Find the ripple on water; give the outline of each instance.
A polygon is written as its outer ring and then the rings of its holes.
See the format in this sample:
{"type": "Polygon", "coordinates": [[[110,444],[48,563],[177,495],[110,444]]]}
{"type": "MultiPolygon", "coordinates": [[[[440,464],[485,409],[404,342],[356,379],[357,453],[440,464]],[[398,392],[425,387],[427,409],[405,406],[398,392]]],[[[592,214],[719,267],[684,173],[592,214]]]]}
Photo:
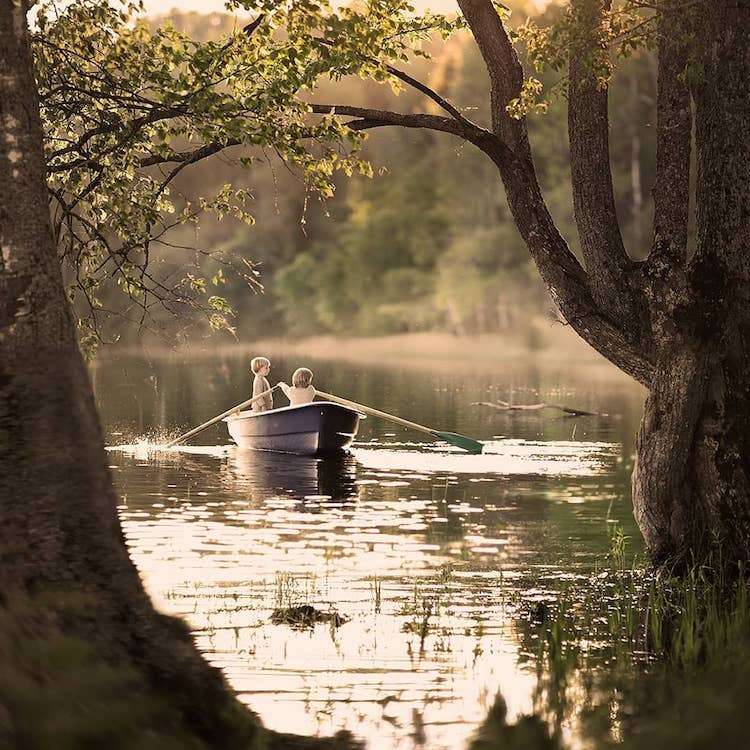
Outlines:
{"type": "Polygon", "coordinates": [[[555,557],[564,546],[567,564],[585,565],[596,546],[606,544],[605,520],[614,494],[611,478],[620,449],[613,443],[498,440],[487,444],[485,455],[474,456],[433,446],[361,444],[348,456],[321,460],[237,450],[230,446],[193,446],[172,451],[145,441],[110,447],[122,501],[119,509],[130,550],[158,607],[186,617],[209,660],[223,669],[236,692],[271,727],[299,733],[331,734],[344,726],[370,741],[370,747],[413,748],[417,735],[427,748],[457,748],[465,744],[492,704],[500,687],[512,717],[532,710],[536,676],[521,660],[512,602],[534,569],[560,570],[555,557]],[[304,632],[269,623],[273,608],[301,602],[344,613],[352,620],[335,630],[323,624],[304,632]]]}

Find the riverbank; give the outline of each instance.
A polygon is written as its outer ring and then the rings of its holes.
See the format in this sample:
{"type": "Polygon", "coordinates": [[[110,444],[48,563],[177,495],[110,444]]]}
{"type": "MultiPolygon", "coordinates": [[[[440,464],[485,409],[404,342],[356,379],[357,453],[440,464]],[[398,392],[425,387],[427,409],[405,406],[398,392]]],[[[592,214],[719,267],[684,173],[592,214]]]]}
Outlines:
{"type": "MultiPolygon", "coordinates": [[[[340,338],[332,336],[320,336],[301,339],[271,338],[228,344],[217,344],[210,341],[196,342],[179,349],[170,349],[159,342],[137,350],[151,357],[191,356],[195,358],[225,356],[236,354],[258,354],[355,363],[392,368],[460,372],[491,372],[515,364],[533,364],[543,368],[585,370],[586,374],[598,379],[633,381],[590,347],[568,326],[541,318],[534,321],[520,333],[457,336],[439,332],[409,333],[375,337],[340,338]]],[[[107,356],[116,356],[129,350],[113,349],[107,356]]]]}

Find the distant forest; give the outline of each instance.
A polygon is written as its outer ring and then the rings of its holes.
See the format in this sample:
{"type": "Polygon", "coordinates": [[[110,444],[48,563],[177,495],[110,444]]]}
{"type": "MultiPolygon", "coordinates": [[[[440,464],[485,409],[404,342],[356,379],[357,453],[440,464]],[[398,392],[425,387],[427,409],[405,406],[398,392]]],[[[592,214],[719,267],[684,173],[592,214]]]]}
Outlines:
{"type": "MultiPolygon", "coordinates": [[[[553,312],[523,244],[511,220],[497,171],[482,154],[442,133],[396,129],[372,131],[363,152],[373,165],[374,178],[339,176],[335,195],[324,203],[306,193],[304,187],[272,153],[262,154],[249,170],[240,169],[230,158],[209,159],[183,172],[176,187],[189,199],[229,182],[251,188],[256,226],[249,227],[230,218],[205,217],[194,230],[184,229],[172,238],[175,246],[199,245],[245,256],[257,262],[265,292],[257,294],[237,279],[228,278],[224,293],[237,312],[237,335],[242,341],[275,335],[302,336],[317,334],[371,335],[436,329],[459,334],[523,330],[530,319],[553,312]]],[[[652,54],[642,51],[620,64],[610,88],[611,121],[628,124],[611,131],[611,156],[618,211],[627,248],[633,257],[645,256],[649,244],[655,155],[654,136],[656,65],[652,54]]],[[[536,166],[553,217],[575,252],[577,247],[569,173],[564,79],[539,75],[550,93],[548,113],[530,116],[529,125],[536,166]]],[[[470,37],[458,35],[448,41],[436,40],[430,46],[431,60],[415,59],[409,72],[435,88],[483,125],[489,121],[486,70],[470,37]]],[[[347,79],[319,88],[314,98],[407,112],[434,110],[416,90],[397,92],[369,81],[347,79]]],[[[231,30],[239,22],[229,15],[175,12],[153,23],[170,23],[199,40],[231,30]]],[[[512,2],[514,24],[524,23],[530,6],[512,2]]],[[[558,10],[552,4],[537,21],[549,24],[558,10]]],[[[218,270],[208,258],[204,272],[209,276],[218,270]]],[[[169,262],[190,251],[174,248],[169,262]]]]}

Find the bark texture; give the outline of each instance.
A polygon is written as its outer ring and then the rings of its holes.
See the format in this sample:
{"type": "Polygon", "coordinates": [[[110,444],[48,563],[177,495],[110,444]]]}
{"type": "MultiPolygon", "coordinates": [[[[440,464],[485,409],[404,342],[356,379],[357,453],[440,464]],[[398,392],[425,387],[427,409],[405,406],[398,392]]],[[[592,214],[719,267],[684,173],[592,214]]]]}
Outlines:
{"type": "Polygon", "coordinates": [[[570,97],[577,104],[568,108],[571,173],[575,216],[581,243],[581,248],[593,295],[598,306],[640,339],[640,309],[637,303],[638,291],[631,283],[631,264],[625,249],[617,218],[610,162],[608,117],[607,53],[602,31],[604,12],[609,9],[609,3],[598,0],[574,0],[571,6],[577,22],[584,31],[583,42],[572,49],[569,70],[570,97]]]}
{"type": "Polygon", "coordinates": [[[657,185],[654,249],[647,265],[647,281],[654,325],[661,351],[638,439],[636,469],[633,479],[635,511],[648,546],[657,560],[700,556],[707,548],[716,547],[728,562],[750,560],[750,224],[750,4],[736,1],[703,3],[693,20],[693,33],[686,33],[685,18],[664,17],[659,78],[659,128],[660,172],[657,185]],[[689,55],[697,62],[690,88],[695,106],[697,165],[696,209],[697,245],[692,258],[686,255],[689,166],[689,103],[684,81],[678,71],[689,55]]]}
{"type": "MultiPolygon", "coordinates": [[[[218,670],[209,666],[199,654],[184,623],[155,612],[128,555],[116,512],[116,497],[109,473],[88,374],[79,353],[53,242],[48,209],[40,121],[27,34],[26,3],[0,0],[0,253],[0,543],[0,652],[20,627],[24,646],[51,629],[86,645],[103,664],[121,665],[151,691],[150,696],[168,706],[168,714],[193,747],[234,748],[304,746],[293,740],[263,732],[258,721],[231,694],[218,670]],[[21,627],[18,603],[38,602],[43,615],[21,627]]],[[[24,746],[14,713],[3,702],[0,690],[0,740],[24,746]]]]}
{"type": "Polygon", "coordinates": [[[490,0],[458,0],[488,69],[491,84],[492,132],[476,142],[498,166],[513,217],[549,290],[566,320],[599,352],[650,389],[638,441],[632,492],[635,514],[653,559],[658,563],[698,557],[717,544],[728,562],[750,561],[750,246],[750,4],[743,0],[716,0],[682,6],[667,1],[656,5],[659,43],[657,165],[653,246],[647,261],[634,264],[625,253],[615,208],[609,160],[605,33],[609,0],[572,0],[570,12],[578,30],[569,69],[569,131],[574,205],[585,270],[572,255],[551,221],[536,178],[525,123],[509,117],[506,107],[521,92],[522,68],[490,0]],[[698,237],[696,251],[690,258],[687,246],[690,193],[691,132],[693,96],[698,170],[696,195],[698,237]]]}

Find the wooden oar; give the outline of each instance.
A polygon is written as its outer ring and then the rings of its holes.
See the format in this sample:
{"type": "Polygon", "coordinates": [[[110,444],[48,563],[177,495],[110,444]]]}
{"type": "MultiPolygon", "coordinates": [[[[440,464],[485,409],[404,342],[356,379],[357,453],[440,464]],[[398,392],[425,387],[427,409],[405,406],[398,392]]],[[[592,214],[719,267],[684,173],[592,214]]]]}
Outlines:
{"type": "Polygon", "coordinates": [[[279,386],[277,385],[265,391],[250,399],[246,400],[206,422],[194,428],[188,432],[167,443],[165,447],[172,447],[201,432],[205,429],[220,421],[224,418],[233,414],[251,405],[256,401],[272,393],[279,386]]]}
{"type": "Polygon", "coordinates": [[[414,430],[425,433],[458,447],[470,453],[477,454],[482,453],[483,449],[482,443],[471,438],[456,433],[439,431],[381,411],[316,389],[316,395],[331,401],[372,416],[381,418],[414,430]]]}

